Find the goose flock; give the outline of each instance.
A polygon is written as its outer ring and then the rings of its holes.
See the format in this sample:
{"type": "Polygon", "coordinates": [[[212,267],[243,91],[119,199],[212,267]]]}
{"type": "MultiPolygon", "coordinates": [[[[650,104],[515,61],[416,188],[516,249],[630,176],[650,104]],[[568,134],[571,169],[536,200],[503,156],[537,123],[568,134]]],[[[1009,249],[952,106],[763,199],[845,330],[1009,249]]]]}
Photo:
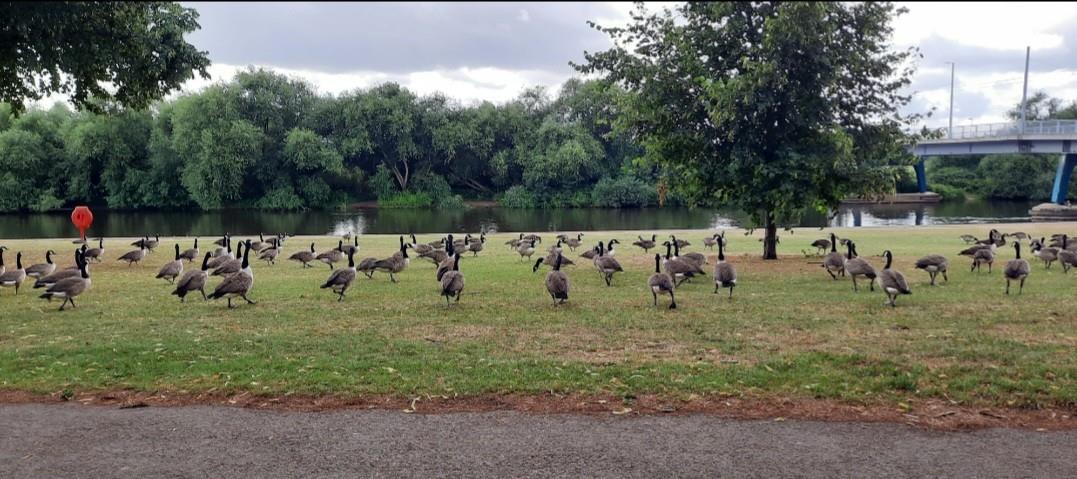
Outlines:
{"type": "MultiPolygon", "coordinates": [[[[431,242],[420,242],[414,234],[398,236],[398,250],[388,257],[356,258],[360,250],[358,234],[337,241],[337,247],[318,253],[313,243],[287,257],[301,268],[314,268],[313,263],[325,263],[331,272],[320,288],[332,291],[343,302],[360,273],[370,280],[378,273],[386,275],[393,284],[411,263],[411,253],[434,264],[438,290],[448,306],[460,302],[466,282],[460,267],[460,258],[469,253],[473,258],[485,250],[486,233],[458,238],[451,234],[431,242]]],[[[273,266],[289,235],[285,234],[238,241],[226,233],[202,256],[197,237],[192,248],[181,251],[180,243],[173,244],[173,259],[159,268],[154,278],[167,281],[180,301],[185,303],[188,295],[197,291],[205,301],[225,298],[229,309],[238,307],[237,299],[256,305],[250,296],[255,283],[252,256],[273,266]],[[222,278],[207,294],[210,278],[222,278]],[[197,269],[191,267],[200,257],[202,261],[197,269]]],[[[980,274],[984,265],[990,275],[995,261],[1009,240],[1015,255],[1001,267],[1007,295],[1014,287],[1020,295],[1037,260],[1048,270],[1057,261],[1065,273],[1077,265],[1077,244],[1064,234],[1035,238],[1023,232],[1003,233],[993,228],[985,240],[967,234],[959,237],[968,246],[957,255],[970,257],[970,272],[980,274]],[[1027,252],[1021,245],[1027,241],[1027,252]]],[[[33,279],[33,289],[45,288],[39,298],[63,300],[59,310],[77,307],[75,299],[91,289],[90,263],[102,263],[106,251],[103,237],[95,242],[87,241],[74,251],[74,266],[58,268],[55,250],[46,251],[43,263],[23,265],[23,252],[16,252],[14,268],[9,268],[3,257],[8,248],[0,245],[0,288],[13,288],[16,296],[24,282],[33,279]]],[[[897,297],[913,293],[904,274],[893,267],[894,255],[889,249],[878,255],[886,261],[880,270],[859,254],[856,241],[833,234],[810,243],[822,257],[821,266],[832,280],[850,277],[854,293],[860,291],[863,280],[872,292],[878,287],[886,296],[885,304],[896,308],[897,297]]],[[[626,270],[617,258],[619,239],[600,240],[573,260],[569,255],[584,247],[584,233],[556,235],[556,243],[546,249],[532,265],[532,273],[547,265],[544,285],[555,306],[568,303],[572,282],[566,268],[589,260],[608,288],[620,284],[615,277],[626,270]]],[[[709,276],[705,268],[712,260],[699,252],[680,252],[692,243],[673,234],[660,244],[655,233],[649,239],[641,235],[632,244],[647,254],[654,248],[654,270],[645,283],[657,308],[660,295],[669,297],[668,309],[677,309],[676,290],[694,279],[709,276]]],[[[738,282],[737,269],[726,255],[728,244],[724,231],[702,238],[703,248],[717,248],[710,274],[716,295],[725,288],[731,301],[738,282]]],[[[131,267],[138,265],[161,244],[160,236],[146,236],[130,244],[136,248],[115,258],[131,267]]],[[[914,267],[927,273],[934,287],[939,276],[948,283],[949,260],[942,254],[930,254],[917,259],[914,267]]],[[[504,244],[528,262],[540,249],[542,238],[536,234],[521,233],[504,244]]]]}

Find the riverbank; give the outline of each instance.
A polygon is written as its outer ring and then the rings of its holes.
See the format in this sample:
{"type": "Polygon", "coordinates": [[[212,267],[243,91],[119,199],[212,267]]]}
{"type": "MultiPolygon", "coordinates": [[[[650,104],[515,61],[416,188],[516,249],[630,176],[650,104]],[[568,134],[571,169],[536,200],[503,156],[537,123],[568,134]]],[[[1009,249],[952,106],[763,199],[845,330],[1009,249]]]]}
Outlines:
{"type": "MultiPolygon", "coordinates": [[[[655,308],[645,284],[655,260],[630,244],[639,232],[584,232],[584,244],[619,237],[617,257],[624,267],[609,288],[578,253],[568,255],[579,264],[565,268],[573,284],[568,305],[555,308],[544,290],[543,275],[502,245],[511,235],[489,235],[483,253],[460,261],[467,283],[461,303],[448,308],[437,292],[433,265],[416,259],[393,285],[378,273],[373,281],[360,277],[343,303],[319,287],[330,268],[301,269],[294,263],[256,264],[255,304],[227,310],[223,302],[177,301],[166,281],[152,279],[157,267],[169,260],[172,238],[162,238],[161,247],[142,264],[130,267],[115,262],[130,241],[106,240],[106,263],[93,266],[93,289],[79,300],[79,309],[61,312],[25,288],[16,298],[10,289],[0,290],[0,389],[54,397],[80,397],[114,391],[170,395],[250,396],[268,401],[295,396],[358,399],[369,397],[397,398],[393,407],[414,398],[473,398],[494,395],[608,397],[629,410],[644,396],[676,403],[698,399],[833,401],[837,404],[914,411],[926,404],[948,404],[969,410],[1050,410],[1066,416],[1077,410],[1077,319],[1076,276],[1035,262],[1023,295],[1004,295],[1000,273],[969,273],[967,258],[955,254],[966,246],[957,236],[968,233],[985,238],[990,227],[1045,236],[1053,232],[1077,232],[1077,223],[837,229],[836,234],[856,240],[859,252],[880,269],[883,249],[894,251],[895,267],[907,275],[914,294],[898,298],[898,308],[885,307],[881,292],[854,292],[849,280],[834,281],[821,270],[808,243],[826,234],[814,228],[782,233],[779,262],[758,260],[760,231],[728,230],[729,258],[741,273],[733,300],[716,294],[706,277],[677,289],[678,310],[655,308]],[[948,282],[931,288],[926,274],[913,268],[914,259],[926,253],[945,253],[953,263],[948,282]]],[[[9,268],[20,250],[26,263],[39,262],[48,247],[59,252],[64,266],[74,246],[67,240],[5,240],[9,268]]],[[[397,236],[362,236],[360,256],[389,256],[396,246],[397,236]]],[[[283,257],[315,243],[319,252],[337,245],[337,237],[294,237],[286,243],[283,257]]],[[[681,230],[677,233],[694,244],[686,249],[713,255],[699,246],[705,231],[681,230]]],[[[1014,253],[1001,248],[996,270],[1014,253]]],[[[554,238],[544,233],[544,246],[554,238]]]]}

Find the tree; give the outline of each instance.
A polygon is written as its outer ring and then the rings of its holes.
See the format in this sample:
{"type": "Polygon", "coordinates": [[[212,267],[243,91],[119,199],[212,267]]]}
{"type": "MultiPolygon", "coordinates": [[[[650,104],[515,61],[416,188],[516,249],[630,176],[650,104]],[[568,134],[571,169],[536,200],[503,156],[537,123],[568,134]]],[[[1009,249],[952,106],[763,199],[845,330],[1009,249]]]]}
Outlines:
{"type": "MultiPolygon", "coordinates": [[[[1051,97],[1044,91],[1036,91],[1026,102],[1026,119],[1030,121],[1061,119],[1077,120],[1077,101],[1072,101],[1066,106],[1060,98],[1051,97]]],[[[1011,120],[1020,120],[1021,116],[1021,104],[1019,103],[1006,113],[1011,120]]]]}
{"type": "Polygon", "coordinates": [[[204,78],[209,78],[206,68],[210,63],[206,52],[199,51],[183,39],[184,35],[199,28],[196,11],[173,2],[2,2],[0,6],[0,100],[10,102],[16,113],[25,110],[25,100],[37,100],[53,93],[69,94],[72,102],[79,108],[97,108],[90,98],[113,99],[126,106],[140,109],[178,88],[197,72],[204,78]]]}
{"type": "Polygon", "coordinates": [[[641,139],[649,157],[668,170],[671,188],[693,202],[728,203],[749,212],[756,223],[765,225],[764,258],[776,259],[776,222],[793,217],[806,207],[834,208],[849,194],[878,194],[893,188],[893,172],[887,163],[908,164],[913,160],[901,150],[902,130],[911,121],[896,112],[910,100],[900,92],[910,82],[911,68],[904,66],[914,50],[890,51],[891,18],[903,11],[888,3],[787,2],[688,3],[654,14],[638,6],[626,28],[608,28],[590,24],[610,37],[615,46],[599,53],[585,52],[585,64],[574,65],[581,73],[598,73],[627,90],[618,124],[641,139]]]}

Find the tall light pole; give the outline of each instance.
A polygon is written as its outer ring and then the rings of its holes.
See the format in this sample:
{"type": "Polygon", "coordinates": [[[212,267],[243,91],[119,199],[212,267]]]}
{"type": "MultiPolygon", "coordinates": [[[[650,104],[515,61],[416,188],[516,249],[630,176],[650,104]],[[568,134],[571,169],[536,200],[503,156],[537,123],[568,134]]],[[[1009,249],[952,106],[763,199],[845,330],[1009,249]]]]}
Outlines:
{"type": "Polygon", "coordinates": [[[1019,130],[1021,134],[1024,134],[1026,122],[1026,113],[1027,107],[1026,103],[1027,99],[1028,73],[1029,69],[1030,47],[1026,47],[1026,58],[1024,74],[1024,78],[1023,91],[1021,105],[1021,122],[1019,130]]]}
{"type": "Polygon", "coordinates": [[[951,77],[950,94],[949,115],[949,119],[948,136],[951,140],[953,137],[953,107],[954,85],[954,80],[955,62],[944,62],[951,65],[951,77]]]}

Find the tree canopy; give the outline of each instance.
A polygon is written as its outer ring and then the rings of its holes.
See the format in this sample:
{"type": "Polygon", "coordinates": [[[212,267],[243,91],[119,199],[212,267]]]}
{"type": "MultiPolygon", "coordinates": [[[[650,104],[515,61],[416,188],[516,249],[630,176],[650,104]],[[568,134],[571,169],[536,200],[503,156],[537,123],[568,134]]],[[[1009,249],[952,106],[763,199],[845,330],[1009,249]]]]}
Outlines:
{"type": "Polygon", "coordinates": [[[891,20],[903,11],[888,3],[790,2],[690,2],[653,14],[638,4],[627,28],[594,27],[608,35],[615,45],[607,51],[585,53],[585,63],[575,66],[582,73],[603,75],[605,81],[624,87],[627,93],[620,97],[617,125],[641,141],[648,159],[662,166],[673,190],[696,202],[716,202],[741,208],[767,227],[764,257],[775,258],[776,221],[796,214],[806,207],[835,208],[848,195],[882,193],[893,188],[896,165],[908,165],[913,159],[903,151],[904,130],[912,120],[897,113],[910,99],[901,92],[909,84],[912,71],[908,61],[915,50],[895,51],[890,48],[891,20]]]}
{"type": "Polygon", "coordinates": [[[25,110],[25,100],[37,100],[54,93],[68,94],[75,107],[95,109],[97,105],[92,99],[107,99],[134,108],[143,108],[179,87],[197,72],[204,78],[210,77],[206,69],[209,63],[206,52],[199,51],[184,40],[184,35],[199,28],[196,11],[173,2],[0,2],[0,100],[9,103],[16,114],[25,110]]]}

